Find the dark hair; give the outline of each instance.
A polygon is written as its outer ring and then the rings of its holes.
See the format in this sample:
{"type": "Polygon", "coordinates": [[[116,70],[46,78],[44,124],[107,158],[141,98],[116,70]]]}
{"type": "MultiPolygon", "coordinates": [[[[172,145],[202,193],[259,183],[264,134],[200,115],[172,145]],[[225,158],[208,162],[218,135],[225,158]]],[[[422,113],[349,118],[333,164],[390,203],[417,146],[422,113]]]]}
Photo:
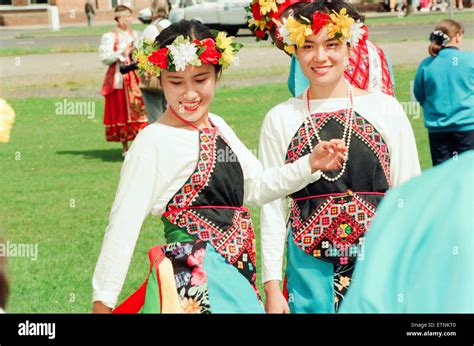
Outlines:
{"type": "MultiPolygon", "coordinates": [[[[2,256],[0,256],[0,308],[5,309],[9,292],[9,286],[7,278],[6,265],[6,257],[2,256]]],[[[0,238],[0,244],[3,242],[0,238]]]]}
{"type": "Polygon", "coordinates": [[[462,24],[454,20],[447,19],[442,21],[436,26],[435,31],[431,33],[430,38],[431,43],[428,49],[428,51],[431,56],[437,56],[442,49],[444,48],[445,44],[454,38],[458,34],[464,35],[464,28],[462,24]],[[446,35],[450,39],[446,42],[442,37],[446,35]],[[441,34],[435,32],[437,31],[441,31],[441,34]]]}
{"type": "Polygon", "coordinates": [[[133,12],[133,10],[129,7],[125,5],[117,5],[114,10],[114,13],[121,11],[123,11],[127,10],[131,12],[132,14],[133,12]]]}
{"type": "MultiPolygon", "coordinates": [[[[129,13],[133,13],[133,10],[127,6],[123,5],[119,5],[117,6],[116,6],[114,10],[114,14],[115,14],[118,12],[122,11],[126,11],[127,10],[131,12],[129,13]]],[[[118,17],[115,15],[114,16],[114,19],[116,22],[118,17]]]]}
{"type": "MultiPolygon", "coordinates": [[[[155,39],[155,43],[158,49],[164,48],[168,45],[172,44],[177,37],[181,35],[185,37],[189,37],[191,40],[203,40],[207,38],[215,39],[209,28],[204,25],[196,20],[181,20],[180,22],[174,23],[162,31],[160,33],[155,39]]],[[[219,77],[222,70],[222,65],[216,64],[218,65],[213,65],[215,69],[217,77],[218,75],[219,77]]]]}

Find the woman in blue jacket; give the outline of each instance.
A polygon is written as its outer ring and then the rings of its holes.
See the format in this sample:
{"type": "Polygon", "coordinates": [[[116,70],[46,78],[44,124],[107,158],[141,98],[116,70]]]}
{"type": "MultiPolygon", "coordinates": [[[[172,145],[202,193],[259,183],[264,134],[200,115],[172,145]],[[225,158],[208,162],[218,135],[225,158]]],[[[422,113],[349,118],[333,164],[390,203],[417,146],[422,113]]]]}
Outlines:
{"type": "Polygon", "coordinates": [[[462,24],[450,19],[440,22],[430,36],[429,52],[431,56],[422,61],[418,68],[415,80],[414,91],[416,98],[423,108],[425,126],[428,130],[431,153],[433,165],[437,165],[458,154],[474,148],[474,53],[460,50],[464,31],[462,24]]]}

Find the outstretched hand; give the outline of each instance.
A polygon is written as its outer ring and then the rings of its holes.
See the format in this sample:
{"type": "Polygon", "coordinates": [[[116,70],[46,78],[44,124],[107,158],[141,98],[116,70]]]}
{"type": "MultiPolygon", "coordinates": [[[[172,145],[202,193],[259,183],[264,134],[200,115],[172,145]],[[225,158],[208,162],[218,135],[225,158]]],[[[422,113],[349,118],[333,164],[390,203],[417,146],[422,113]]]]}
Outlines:
{"type": "Polygon", "coordinates": [[[315,172],[318,170],[325,171],[331,171],[341,169],[343,164],[346,159],[347,147],[342,139],[332,139],[329,141],[322,141],[315,146],[310,156],[310,160],[312,171],[315,172]]]}

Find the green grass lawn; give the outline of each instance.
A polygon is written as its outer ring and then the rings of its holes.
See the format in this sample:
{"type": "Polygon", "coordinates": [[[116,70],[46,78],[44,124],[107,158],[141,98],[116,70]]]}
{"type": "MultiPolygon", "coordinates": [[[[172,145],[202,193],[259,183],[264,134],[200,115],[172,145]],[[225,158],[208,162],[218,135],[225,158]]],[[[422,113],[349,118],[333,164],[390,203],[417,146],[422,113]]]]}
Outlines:
{"type": "MultiPolygon", "coordinates": [[[[95,102],[96,108],[96,119],[88,119],[86,115],[55,115],[56,102],[63,102],[62,98],[48,98],[8,99],[17,114],[11,143],[0,145],[2,200],[0,207],[0,230],[4,230],[8,241],[18,244],[39,244],[39,253],[36,261],[23,257],[9,257],[9,275],[12,290],[8,308],[9,312],[89,312],[91,308],[91,280],[108,220],[108,214],[113,201],[121,164],[120,145],[105,142],[102,122],[103,100],[96,98],[75,100],[95,102]]],[[[212,111],[223,116],[231,125],[246,145],[253,150],[257,148],[260,127],[264,116],[271,107],[287,99],[289,95],[285,85],[266,85],[237,89],[225,88],[218,90],[212,111]]],[[[149,217],[144,224],[121,297],[125,297],[138,287],[147,272],[147,249],[156,244],[164,243],[161,224],[156,218],[149,217]]],[[[430,161],[426,132],[421,118],[411,120],[417,139],[417,143],[423,168],[430,167],[430,161]]],[[[409,101],[408,85],[415,72],[414,68],[402,67],[396,71],[398,97],[400,101],[409,101]]],[[[258,237],[259,210],[253,209],[253,217],[258,237]]],[[[262,286],[258,275],[260,290],[262,286]]]]}
{"type": "Polygon", "coordinates": [[[35,54],[42,54],[65,53],[90,52],[98,52],[98,47],[86,44],[72,47],[65,47],[67,46],[60,47],[48,48],[44,47],[40,48],[0,48],[0,56],[19,56],[35,54]]]}

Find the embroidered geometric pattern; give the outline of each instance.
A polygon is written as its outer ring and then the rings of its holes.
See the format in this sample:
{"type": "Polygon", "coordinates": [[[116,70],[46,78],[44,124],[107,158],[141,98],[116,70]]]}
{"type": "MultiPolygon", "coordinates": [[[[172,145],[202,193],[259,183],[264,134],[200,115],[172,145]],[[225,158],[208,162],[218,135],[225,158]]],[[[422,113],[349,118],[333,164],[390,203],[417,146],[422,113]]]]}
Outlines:
{"type": "MultiPolygon", "coordinates": [[[[354,122],[351,131],[358,138],[374,153],[381,165],[384,171],[387,181],[390,187],[390,155],[388,147],[380,134],[371,123],[357,113],[354,113],[354,122]]],[[[305,126],[303,124],[295,135],[288,148],[286,159],[286,163],[291,163],[295,161],[301,156],[302,152],[306,146],[307,139],[305,126]]],[[[345,111],[343,110],[325,113],[316,113],[312,114],[316,129],[319,129],[332,119],[344,126],[346,119],[345,111]]],[[[310,127],[310,137],[314,137],[314,129],[310,127]]]]}
{"type": "Polygon", "coordinates": [[[347,195],[338,197],[329,196],[316,211],[315,209],[308,218],[303,223],[301,220],[301,213],[296,202],[293,201],[290,217],[292,229],[292,236],[295,243],[298,247],[307,253],[317,257],[327,258],[328,257],[336,257],[340,259],[340,263],[344,264],[348,257],[355,257],[358,251],[357,246],[357,242],[365,233],[369,228],[371,222],[375,214],[376,208],[371,204],[356,194],[347,195]],[[341,253],[348,254],[348,256],[340,255],[341,253]]]}
{"type": "Polygon", "coordinates": [[[369,60],[367,46],[368,45],[362,44],[354,48],[349,58],[349,63],[345,71],[345,78],[354,86],[367,91],[369,79],[369,60]]]}
{"type": "Polygon", "coordinates": [[[245,250],[248,252],[249,265],[255,266],[256,262],[255,243],[255,238],[254,231],[250,215],[247,210],[235,210],[234,213],[231,227],[225,232],[218,227],[213,222],[206,219],[200,215],[194,210],[183,210],[177,213],[166,217],[171,221],[173,215],[177,225],[182,228],[185,228],[189,234],[194,235],[204,241],[210,241],[217,252],[224,256],[229,263],[234,265],[245,250]]]}
{"type": "Polygon", "coordinates": [[[384,53],[382,49],[378,46],[374,44],[380,57],[382,73],[382,89],[381,91],[386,94],[392,96],[394,96],[394,92],[391,73],[390,74],[390,69],[384,53]]]}
{"type": "MultiPolygon", "coordinates": [[[[217,136],[217,131],[213,131],[206,129],[200,133],[200,150],[198,163],[194,172],[188,180],[183,186],[179,193],[175,194],[174,198],[170,202],[167,207],[169,210],[185,208],[191,204],[197,196],[198,192],[207,185],[209,176],[214,170],[216,151],[215,144],[215,140],[217,136]]],[[[169,218],[170,222],[174,223],[174,218],[169,218]]]]}
{"type": "Polygon", "coordinates": [[[192,209],[192,204],[197,198],[200,192],[208,185],[211,174],[215,170],[216,161],[216,141],[218,136],[225,140],[217,129],[200,133],[200,154],[197,166],[195,171],[181,189],[167,205],[167,212],[163,215],[172,223],[187,231],[189,235],[193,235],[204,241],[210,242],[217,252],[221,254],[229,263],[237,268],[250,282],[254,288],[258,292],[255,285],[256,273],[256,243],[253,225],[248,210],[242,207],[234,211],[231,226],[225,231],[210,220],[206,219],[197,209],[192,209]]]}

